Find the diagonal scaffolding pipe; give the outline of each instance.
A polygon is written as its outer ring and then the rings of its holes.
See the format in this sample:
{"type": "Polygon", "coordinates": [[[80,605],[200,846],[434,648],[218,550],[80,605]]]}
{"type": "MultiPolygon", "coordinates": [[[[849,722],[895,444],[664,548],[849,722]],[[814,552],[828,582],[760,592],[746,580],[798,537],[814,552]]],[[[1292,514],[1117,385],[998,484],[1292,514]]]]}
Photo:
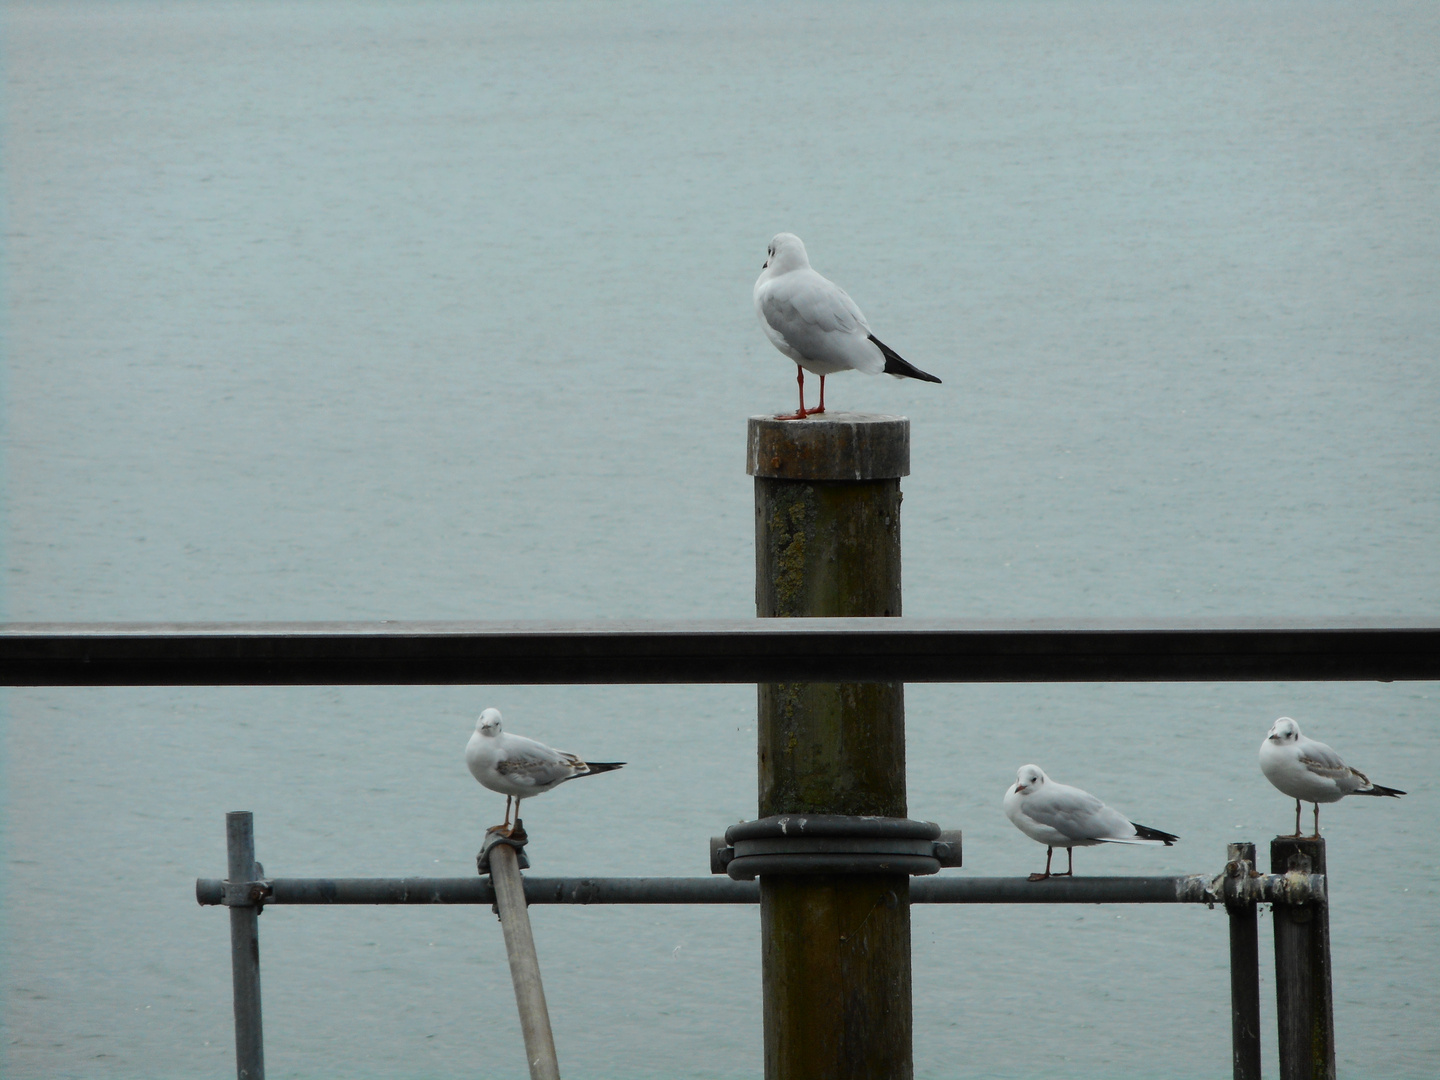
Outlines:
{"type": "Polygon", "coordinates": [[[522,1030],[531,1080],[560,1080],[559,1068],[527,905],[524,885],[520,872],[518,850],[494,830],[487,833],[480,859],[482,865],[487,863],[503,932],[522,1030]]]}

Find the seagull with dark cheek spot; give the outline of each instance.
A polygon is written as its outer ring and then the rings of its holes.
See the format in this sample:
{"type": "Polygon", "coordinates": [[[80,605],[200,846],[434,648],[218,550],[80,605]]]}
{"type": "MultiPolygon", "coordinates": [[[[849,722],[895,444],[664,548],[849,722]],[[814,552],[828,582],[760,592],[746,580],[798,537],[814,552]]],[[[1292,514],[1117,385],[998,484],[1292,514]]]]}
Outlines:
{"type": "Polygon", "coordinates": [[[1282,716],[1272,726],[1258,752],[1261,771],[1278,790],[1296,800],[1295,836],[1300,836],[1301,799],[1314,805],[1314,835],[1319,836],[1318,805],[1322,802],[1336,802],[1348,795],[1362,795],[1400,797],[1407,792],[1373,784],[1366,775],[1347,765],[1331,747],[1303,735],[1296,720],[1282,716]]]}
{"type": "Polygon", "coordinates": [[[546,792],[571,779],[619,769],[625,762],[587,762],[575,755],[557,750],[535,740],[502,731],[500,711],[489,707],[482,712],[467,745],[465,754],[467,765],[472,774],[483,786],[507,796],[505,823],[495,829],[507,835],[514,835],[513,829],[520,826],[519,806],[522,799],[546,792]],[[515,827],[509,823],[512,799],[514,803],[515,827]]]}

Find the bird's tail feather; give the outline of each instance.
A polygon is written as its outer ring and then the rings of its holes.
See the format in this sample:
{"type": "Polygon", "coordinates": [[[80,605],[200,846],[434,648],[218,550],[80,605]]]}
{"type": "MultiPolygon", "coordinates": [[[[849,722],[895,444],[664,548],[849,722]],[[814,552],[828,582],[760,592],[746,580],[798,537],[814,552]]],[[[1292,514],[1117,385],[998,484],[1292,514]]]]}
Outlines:
{"type": "Polygon", "coordinates": [[[1405,791],[1372,784],[1369,788],[1359,789],[1353,794],[1364,795],[1399,797],[1407,794],[1405,791]]]}
{"type": "Polygon", "coordinates": [[[939,378],[922,371],[911,364],[898,355],[895,351],[871,334],[868,339],[879,347],[885,359],[883,372],[898,377],[907,377],[934,383],[942,383],[939,378]]]}
{"type": "Polygon", "coordinates": [[[611,762],[607,763],[593,762],[586,762],[588,772],[583,775],[588,775],[610,771],[618,769],[624,766],[626,762],[611,762]]]}
{"type": "Polygon", "coordinates": [[[1143,840],[1162,843],[1166,846],[1171,846],[1180,838],[1175,835],[1132,822],[1136,830],[1137,837],[1143,840]]]}

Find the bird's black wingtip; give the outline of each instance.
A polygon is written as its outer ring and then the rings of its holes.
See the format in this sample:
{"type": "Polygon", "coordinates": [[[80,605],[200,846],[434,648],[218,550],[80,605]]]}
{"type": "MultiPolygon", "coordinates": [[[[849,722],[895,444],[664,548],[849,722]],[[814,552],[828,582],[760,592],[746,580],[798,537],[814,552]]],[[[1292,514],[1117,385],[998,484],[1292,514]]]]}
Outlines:
{"type": "Polygon", "coordinates": [[[919,369],[898,355],[895,351],[871,334],[868,339],[880,349],[885,360],[884,373],[899,377],[906,377],[938,384],[942,382],[939,378],[919,369]]]}
{"type": "Polygon", "coordinates": [[[1173,846],[1180,838],[1176,835],[1132,822],[1137,835],[1140,839],[1163,842],[1164,846],[1173,846]]]}
{"type": "Polygon", "coordinates": [[[1358,790],[1356,794],[1379,796],[1400,797],[1408,793],[1405,791],[1372,784],[1370,788],[1358,790]]]}

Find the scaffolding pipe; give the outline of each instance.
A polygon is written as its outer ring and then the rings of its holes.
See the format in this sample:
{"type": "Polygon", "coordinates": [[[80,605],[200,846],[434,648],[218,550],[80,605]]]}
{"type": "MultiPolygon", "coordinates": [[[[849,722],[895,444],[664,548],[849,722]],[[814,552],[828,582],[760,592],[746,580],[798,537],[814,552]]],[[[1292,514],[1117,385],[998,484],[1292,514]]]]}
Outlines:
{"type": "Polygon", "coordinates": [[[559,1080],[558,1063],[516,850],[508,845],[498,844],[489,850],[489,867],[510,966],[531,1080],[559,1080]]]}
{"type": "Polygon", "coordinates": [[[1246,883],[1255,877],[1256,847],[1252,842],[1229,843],[1224,892],[1229,924],[1229,942],[1232,1006],[1232,1060],[1234,1080],[1261,1080],[1260,1001],[1257,912],[1257,903],[1247,896],[1246,883]]]}
{"type": "MultiPolygon", "coordinates": [[[[232,895],[230,908],[232,967],[237,1073],[238,1080],[264,1080],[263,1042],[259,961],[258,918],[260,909],[252,896],[232,895]]],[[[228,883],[238,887],[249,885],[259,877],[255,856],[252,813],[248,811],[226,813],[228,869],[228,883]]]]}
{"type": "MultiPolygon", "coordinates": [[[[1221,903],[1225,898],[1212,876],[1053,878],[1035,883],[1019,877],[974,878],[942,876],[911,879],[911,903],[976,904],[1221,903]]],[[[529,905],[716,904],[758,904],[759,883],[718,877],[630,878],[558,878],[521,875],[524,895],[529,905]]],[[[265,903],[281,905],[346,905],[495,904],[496,894],[487,878],[278,878],[267,883],[273,891],[265,903]]],[[[1305,902],[1326,896],[1323,875],[1261,875],[1250,878],[1234,893],[1246,902],[1305,902]]],[[[223,904],[224,883],[217,879],[196,879],[196,897],[201,905],[223,904]]]]}
{"type": "MultiPolygon", "coordinates": [[[[1232,995],[1232,1060],[1236,1080],[1260,1077],[1258,954],[1255,921],[1257,903],[1275,904],[1277,993],[1282,1080],[1334,1080],[1334,1059],[1328,940],[1328,900],[1322,839],[1280,836],[1272,844],[1272,874],[1254,870],[1254,844],[1229,844],[1225,869],[1214,877],[1200,874],[1171,877],[1054,877],[1040,881],[1017,878],[918,877],[909,881],[911,903],[1180,903],[1225,904],[1229,918],[1232,995]]],[[[532,1080],[558,1080],[559,1072],[527,904],[760,904],[761,883],[724,877],[652,878],[527,878],[521,875],[516,849],[507,842],[488,845],[478,860],[483,878],[266,879],[254,856],[253,821],[249,811],[227,814],[228,879],[196,879],[196,898],[201,905],[229,905],[231,912],[238,1080],[263,1080],[257,915],[264,903],[311,905],[493,904],[502,924],[532,1080]]],[[[883,875],[856,875],[882,881],[883,875]]]]}

